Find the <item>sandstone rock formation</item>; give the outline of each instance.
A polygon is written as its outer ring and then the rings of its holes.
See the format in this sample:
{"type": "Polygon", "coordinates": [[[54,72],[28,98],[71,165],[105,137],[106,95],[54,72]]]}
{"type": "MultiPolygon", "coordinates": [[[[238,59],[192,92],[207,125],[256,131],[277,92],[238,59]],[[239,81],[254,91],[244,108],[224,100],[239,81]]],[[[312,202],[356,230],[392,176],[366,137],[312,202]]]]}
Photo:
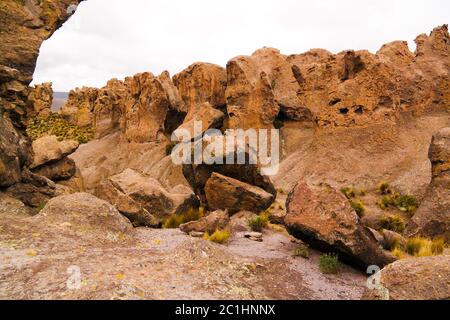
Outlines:
{"type": "Polygon", "coordinates": [[[31,107],[28,98],[30,90],[28,86],[32,79],[40,46],[43,41],[51,36],[70,16],[76,10],[67,10],[70,5],[76,5],[82,1],[78,0],[20,1],[6,0],[0,4],[0,46],[2,53],[0,59],[0,128],[1,132],[0,149],[0,185],[5,188],[22,182],[28,178],[22,179],[22,170],[31,164],[32,158],[31,144],[24,132],[24,127],[33,111],[28,112],[31,107]]]}
{"type": "Polygon", "coordinates": [[[438,237],[444,237],[447,243],[450,243],[450,128],[445,128],[434,134],[429,151],[429,157],[432,164],[432,180],[424,199],[419,208],[408,225],[407,232],[410,235],[420,235],[433,238],[438,237]]]}
{"type": "Polygon", "coordinates": [[[225,92],[227,84],[227,73],[222,67],[208,63],[195,63],[173,77],[173,82],[185,104],[188,112],[199,104],[202,104],[208,101],[213,107],[221,109],[226,105],[225,92]]]}
{"type": "Polygon", "coordinates": [[[28,103],[32,105],[28,109],[28,116],[31,120],[35,117],[39,117],[44,118],[50,115],[53,99],[53,94],[52,83],[44,83],[39,85],[35,85],[34,88],[30,88],[30,92],[28,96],[28,103]]]}
{"type": "Polygon", "coordinates": [[[387,266],[381,272],[381,281],[379,289],[366,289],[362,299],[367,300],[383,300],[388,297],[391,300],[448,300],[450,296],[450,281],[448,277],[450,273],[450,256],[444,254],[443,256],[429,257],[401,260],[387,266]]]}
{"type": "Polygon", "coordinates": [[[60,113],[64,118],[68,122],[76,125],[82,127],[90,126],[93,122],[94,112],[94,105],[98,95],[98,88],[82,87],[84,88],[77,88],[69,92],[68,99],[65,105],[61,108],[60,113]]]}
{"type": "Polygon", "coordinates": [[[323,250],[338,253],[341,259],[364,269],[371,265],[382,267],[394,261],[394,257],[380,249],[374,236],[368,229],[361,224],[357,215],[344,195],[328,186],[313,186],[300,181],[289,195],[287,202],[287,214],[285,218],[285,223],[290,233],[304,241],[323,250]]]}
{"type": "Polygon", "coordinates": [[[102,182],[95,192],[98,197],[110,202],[136,226],[158,227],[169,215],[176,213],[181,213],[185,212],[190,208],[198,207],[199,203],[195,195],[189,190],[178,188],[172,191],[181,193],[170,193],[156,180],[145,176],[131,169],[128,169],[120,174],[113,176],[102,182]]]}

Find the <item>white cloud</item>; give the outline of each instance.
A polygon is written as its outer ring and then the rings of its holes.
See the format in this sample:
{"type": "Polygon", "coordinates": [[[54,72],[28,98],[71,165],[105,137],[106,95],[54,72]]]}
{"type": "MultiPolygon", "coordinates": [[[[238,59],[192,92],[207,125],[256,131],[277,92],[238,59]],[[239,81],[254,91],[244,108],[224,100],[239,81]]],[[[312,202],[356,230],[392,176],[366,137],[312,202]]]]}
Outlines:
{"type": "Polygon", "coordinates": [[[80,5],[76,14],[42,46],[35,75],[35,84],[52,80],[55,91],[67,91],[77,86],[102,86],[112,77],[120,78],[140,72],[149,71],[157,74],[167,69],[173,74],[180,71],[193,62],[202,61],[216,63],[224,66],[229,59],[239,54],[250,54],[257,49],[266,46],[276,47],[286,54],[301,53],[312,48],[322,48],[337,52],[347,49],[366,49],[375,52],[385,43],[395,40],[407,40],[414,49],[413,40],[418,34],[431,31],[435,27],[450,21],[450,2],[446,0],[370,0],[366,1],[348,0],[321,0],[317,1],[273,0],[246,1],[242,0],[214,1],[208,0],[88,0],[80,5]]]}

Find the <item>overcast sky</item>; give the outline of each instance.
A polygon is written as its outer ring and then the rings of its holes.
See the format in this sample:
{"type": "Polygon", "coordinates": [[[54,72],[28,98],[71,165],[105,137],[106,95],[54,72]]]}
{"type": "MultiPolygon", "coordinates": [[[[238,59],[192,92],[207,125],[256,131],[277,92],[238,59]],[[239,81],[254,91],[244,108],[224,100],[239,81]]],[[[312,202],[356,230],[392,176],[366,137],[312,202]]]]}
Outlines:
{"type": "Polygon", "coordinates": [[[247,55],[264,46],[276,47],[284,54],[302,53],[312,48],[325,48],[335,53],[347,49],[367,49],[374,53],[385,43],[395,40],[407,40],[411,49],[415,50],[414,38],[421,33],[428,33],[436,26],[450,22],[450,0],[307,0],[226,0],[89,0],[80,4],[76,14],[42,46],[35,75],[34,83],[53,82],[54,91],[66,91],[82,85],[100,87],[113,77],[120,78],[140,72],[148,71],[157,74],[167,69],[172,75],[182,70],[192,63],[198,61],[210,62],[225,66],[227,61],[235,56],[243,54],[247,55]]]}

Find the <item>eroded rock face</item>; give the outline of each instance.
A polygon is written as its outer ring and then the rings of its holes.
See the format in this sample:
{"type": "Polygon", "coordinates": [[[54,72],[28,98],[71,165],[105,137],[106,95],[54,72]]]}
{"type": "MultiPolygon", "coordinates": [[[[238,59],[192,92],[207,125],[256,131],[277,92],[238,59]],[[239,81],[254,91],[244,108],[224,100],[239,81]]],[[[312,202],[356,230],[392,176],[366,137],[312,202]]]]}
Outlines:
{"type": "Polygon", "coordinates": [[[28,97],[28,101],[31,106],[28,110],[28,117],[30,118],[39,117],[44,118],[50,115],[51,111],[51,108],[53,100],[53,94],[52,83],[44,83],[39,85],[35,85],[34,88],[30,88],[30,92],[28,97]]]}
{"type": "Polygon", "coordinates": [[[432,164],[432,181],[422,202],[419,208],[408,225],[407,230],[407,235],[420,235],[432,238],[439,237],[444,237],[447,243],[450,243],[450,128],[445,128],[434,134],[429,151],[429,157],[432,164]]]}
{"type": "Polygon", "coordinates": [[[214,107],[219,108],[224,107],[226,103],[225,95],[225,91],[227,84],[227,74],[224,68],[210,63],[195,63],[173,77],[173,82],[185,104],[188,112],[197,105],[208,102],[214,107]]]}
{"type": "Polygon", "coordinates": [[[381,272],[381,289],[367,289],[363,295],[362,299],[367,300],[385,300],[388,296],[390,300],[448,300],[450,296],[450,280],[448,276],[450,273],[450,256],[444,254],[443,256],[427,257],[401,260],[387,266],[381,272]]]}
{"type": "Polygon", "coordinates": [[[273,195],[260,188],[229,177],[227,177],[217,173],[213,173],[206,183],[205,188],[206,201],[210,210],[227,210],[231,214],[241,211],[246,211],[261,212],[267,209],[273,203],[273,195]]]}
{"type": "Polygon", "coordinates": [[[24,133],[24,127],[29,118],[28,112],[31,107],[28,101],[29,91],[28,86],[32,79],[40,46],[43,41],[51,36],[75,10],[67,10],[70,5],[77,5],[81,0],[56,0],[42,1],[32,0],[24,2],[22,1],[6,0],[1,2],[0,7],[0,48],[2,53],[0,57],[0,100],[1,142],[0,149],[0,185],[4,187],[10,186],[20,181],[22,176],[22,169],[31,163],[30,159],[32,158],[31,143],[24,133]]]}
{"type": "Polygon", "coordinates": [[[290,233],[304,241],[322,250],[336,252],[342,260],[364,269],[371,265],[382,267],[394,261],[394,257],[380,249],[376,239],[370,231],[361,224],[357,215],[344,195],[328,186],[313,186],[300,181],[290,194],[287,201],[287,214],[285,218],[285,223],[290,233]]]}
{"type": "Polygon", "coordinates": [[[303,54],[289,56],[287,59],[292,66],[300,87],[298,93],[299,104],[311,111],[320,127],[346,127],[362,125],[395,118],[398,114],[406,112],[420,112],[428,108],[439,109],[447,109],[450,91],[449,84],[450,43],[447,25],[434,29],[430,36],[422,35],[416,40],[418,47],[415,57],[409,50],[406,42],[398,41],[385,45],[374,55],[366,51],[347,51],[335,55],[323,50],[315,49],[303,54]]]}
{"type": "Polygon", "coordinates": [[[94,117],[94,108],[99,92],[98,88],[85,87],[77,88],[69,92],[68,99],[65,105],[61,109],[59,113],[63,116],[65,120],[71,123],[81,127],[86,127],[92,125],[94,117]]]}
{"type": "Polygon", "coordinates": [[[181,213],[191,208],[198,207],[198,201],[194,194],[189,190],[183,189],[179,191],[181,193],[170,193],[156,180],[145,176],[131,169],[128,169],[120,174],[113,176],[102,182],[95,192],[98,197],[107,201],[115,205],[117,209],[133,222],[133,226],[141,226],[158,227],[165,218],[174,213],[181,213]]]}

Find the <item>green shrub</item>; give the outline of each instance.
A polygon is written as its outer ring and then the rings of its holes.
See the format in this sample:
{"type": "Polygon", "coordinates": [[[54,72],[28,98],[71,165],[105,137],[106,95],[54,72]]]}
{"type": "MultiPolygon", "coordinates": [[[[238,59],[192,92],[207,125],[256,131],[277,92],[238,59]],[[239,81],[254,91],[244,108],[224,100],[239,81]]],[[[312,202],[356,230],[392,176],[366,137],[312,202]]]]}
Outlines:
{"type": "Polygon", "coordinates": [[[384,216],[380,221],[380,225],[382,229],[390,230],[399,233],[403,233],[405,229],[406,225],[404,220],[401,216],[397,215],[391,215],[389,216],[384,216]]]}
{"type": "Polygon", "coordinates": [[[305,259],[309,259],[309,255],[310,255],[309,251],[309,247],[306,245],[301,245],[295,249],[293,253],[293,257],[301,257],[305,259]]]}
{"type": "Polygon", "coordinates": [[[197,209],[195,208],[191,208],[185,212],[184,212],[180,214],[173,214],[166,219],[162,224],[162,228],[167,229],[173,229],[177,228],[182,224],[193,221],[196,221],[202,218],[204,214],[204,208],[201,207],[197,209]]]}
{"type": "Polygon", "coordinates": [[[268,225],[270,218],[270,213],[268,210],[257,217],[248,221],[248,224],[252,231],[259,232],[260,232],[268,225]]]}
{"type": "Polygon", "coordinates": [[[66,122],[60,115],[56,114],[52,114],[45,118],[37,118],[27,125],[27,134],[33,141],[45,135],[53,135],[57,137],[59,141],[68,139],[77,140],[81,144],[87,143],[94,138],[94,129],[91,127],[80,127],[76,125],[66,122]]]}
{"type": "Polygon", "coordinates": [[[341,191],[347,198],[347,199],[351,199],[355,197],[355,190],[354,192],[353,188],[349,187],[344,187],[346,188],[342,188],[341,191]]]}
{"type": "Polygon", "coordinates": [[[378,192],[382,195],[387,195],[392,193],[392,191],[388,182],[385,181],[381,181],[383,182],[380,182],[377,188],[378,192]]]}
{"type": "Polygon", "coordinates": [[[209,235],[208,231],[204,234],[203,239],[206,240],[221,244],[222,244],[226,243],[229,239],[231,235],[231,234],[229,231],[225,230],[216,230],[213,234],[209,235]]]}
{"type": "Polygon", "coordinates": [[[326,274],[334,274],[338,273],[341,267],[341,265],[338,258],[338,256],[339,255],[330,253],[331,254],[326,254],[320,257],[319,266],[321,271],[326,274]]]}
{"type": "Polygon", "coordinates": [[[418,208],[419,204],[415,196],[409,195],[398,195],[395,200],[395,204],[400,211],[409,213],[414,212],[418,208]]]}
{"type": "Polygon", "coordinates": [[[352,208],[353,208],[359,217],[362,218],[364,216],[365,212],[365,207],[362,201],[356,201],[352,200],[351,203],[352,208]]]}

